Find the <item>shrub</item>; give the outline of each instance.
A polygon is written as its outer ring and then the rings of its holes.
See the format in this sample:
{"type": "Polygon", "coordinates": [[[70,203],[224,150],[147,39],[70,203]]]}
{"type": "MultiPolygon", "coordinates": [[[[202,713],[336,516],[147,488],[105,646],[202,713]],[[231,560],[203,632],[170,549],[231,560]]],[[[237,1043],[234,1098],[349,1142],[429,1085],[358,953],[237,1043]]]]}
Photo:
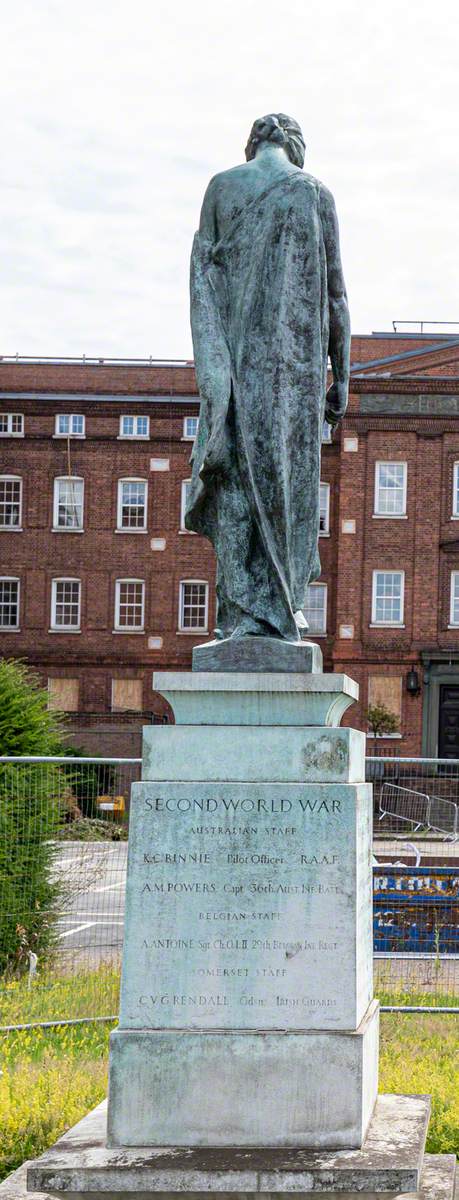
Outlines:
{"type": "Polygon", "coordinates": [[[397,717],[383,704],[376,704],[368,708],[366,715],[368,723],[372,732],[375,736],[395,733],[399,731],[399,722],[397,717]]]}
{"type": "Polygon", "coordinates": [[[128,829],[127,822],[119,823],[108,818],[101,819],[97,818],[82,817],[73,820],[61,828],[59,832],[59,841],[80,842],[94,842],[101,843],[127,841],[128,835],[128,829]]]}
{"type": "Polygon", "coordinates": [[[28,968],[30,950],[42,958],[52,947],[60,885],[51,873],[55,848],[55,840],[61,821],[59,795],[60,771],[47,763],[45,772],[40,765],[26,765],[0,764],[0,972],[19,973],[28,968]]]}
{"type": "Polygon", "coordinates": [[[63,753],[63,740],[64,732],[62,715],[48,709],[48,691],[42,687],[39,679],[25,664],[16,660],[1,660],[0,665],[0,755],[20,756],[33,755],[58,755],[63,753]]]}
{"type": "MultiPolygon", "coordinates": [[[[51,764],[0,764],[0,972],[19,973],[28,967],[30,950],[41,957],[52,947],[59,887],[52,874],[53,842],[60,824],[61,772],[51,764]]],[[[0,754],[9,756],[56,755],[63,751],[63,718],[48,709],[48,693],[22,662],[2,660],[0,664],[0,754]]]]}

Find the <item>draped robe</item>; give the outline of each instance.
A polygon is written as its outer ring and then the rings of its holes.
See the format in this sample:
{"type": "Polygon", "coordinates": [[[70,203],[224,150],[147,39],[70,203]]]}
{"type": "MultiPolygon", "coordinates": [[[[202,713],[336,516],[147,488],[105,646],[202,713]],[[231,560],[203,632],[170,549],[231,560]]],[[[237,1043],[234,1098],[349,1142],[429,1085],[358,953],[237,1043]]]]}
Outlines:
{"type": "MultiPolygon", "coordinates": [[[[267,635],[297,640],[299,635],[294,613],[304,608],[308,585],[321,574],[318,550],[320,461],[329,343],[329,302],[327,286],[327,253],[340,257],[333,197],[314,179],[299,169],[279,175],[242,206],[223,228],[219,228],[214,213],[195,236],[191,262],[191,318],[197,379],[201,400],[199,430],[193,453],[193,468],[185,520],[186,527],[211,539],[217,558],[218,636],[229,636],[242,618],[252,618],[267,635]]],[[[229,171],[216,180],[231,182],[229,171]]]]}

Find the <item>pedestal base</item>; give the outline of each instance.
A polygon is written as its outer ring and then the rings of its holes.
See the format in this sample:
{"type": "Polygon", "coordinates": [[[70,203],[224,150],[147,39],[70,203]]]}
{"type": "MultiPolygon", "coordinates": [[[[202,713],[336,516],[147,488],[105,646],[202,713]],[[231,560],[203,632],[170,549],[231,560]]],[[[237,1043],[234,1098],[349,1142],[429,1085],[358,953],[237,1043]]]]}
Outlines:
{"type": "Polygon", "coordinates": [[[196,646],[193,650],[193,672],[207,671],[286,672],[321,672],[323,668],[322,652],[318,644],[305,641],[291,642],[278,638],[249,636],[239,639],[228,638],[196,646]]]}
{"type": "MultiPolygon", "coordinates": [[[[420,1180],[419,1189],[414,1193],[371,1193],[327,1192],[327,1200],[403,1200],[431,1200],[459,1200],[459,1174],[456,1169],[456,1155],[425,1155],[420,1180]]],[[[31,1193],[27,1190],[27,1172],[32,1163],[26,1162],[6,1179],[0,1186],[0,1200],[26,1200],[31,1193]]],[[[33,1192],[35,1200],[51,1200],[51,1192],[33,1192]]],[[[304,1200],[317,1200],[318,1192],[312,1193],[296,1193],[296,1197],[300,1197],[304,1200]]],[[[114,1193],[105,1193],[105,1200],[114,1200],[114,1193]]],[[[82,1200],[89,1200],[89,1193],[80,1193],[82,1200]]],[[[211,1200],[212,1193],[206,1193],[201,1200],[211,1200]]],[[[175,1193],[163,1193],[169,1199],[175,1193]]],[[[223,1194],[218,1192],[219,1200],[223,1200],[223,1194]]],[[[123,1192],[123,1200],[128,1194],[123,1192]]],[[[243,1195],[240,1200],[246,1200],[243,1195]]]]}
{"type": "MultiPolygon", "coordinates": [[[[419,1194],[430,1105],[428,1096],[379,1096],[363,1150],[347,1151],[208,1149],[195,1149],[107,1148],[105,1142],[106,1105],[101,1105],[61,1139],[35,1163],[28,1167],[28,1186],[30,1191],[50,1192],[67,1200],[72,1196],[122,1200],[133,1195],[173,1200],[180,1193],[206,1200],[214,1193],[222,1200],[234,1200],[252,1195],[267,1200],[282,1193],[294,1193],[306,1200],[323,1193],[331,1200],[369,1200],[383,1194],[385,1200],[403,1195],[412,1198],[419,1194]]],[[[453,1200],[454,1160],[449,1157],[430,1164],[429,1174],[437,1190],[425,1193],[425,1200],[453,1200]]]]}
{"type": "Polygon", "coordinates": [[[357,1031],[261,1032],[197,1032],[173,1030],[116,1030],[111,1037],[109,1122],[108,1139],[110,1146],[154,1146],[346,1148],[361,1147],[376,1102],[378,1074],[378,1003],[373,1001],[357,1031]]]}
{"type": "MultiPolygon", "coordinates": [[[[389,1200],[391,1195],[398,1200],[403,1196],[404,1200],[459,1200],[459,1175],[456,1170],[456,1155],[431,1155],[425,1154],[421,1173],[419,1189],[416,1193],[383,1194],[378,1197],[375,1192],[372,1196],[367,1193],[327,1193],[327,1200],[389,1200]]],[[[26,1200],[31,1193],[27,1190],[27,1172],[32,1163],[27,1161],[0,1184],[0,1200],[26,1200]]],[[[33,1192],[35,1200],[51,1200],[51,1193],[33,1192]]],[[[106,1200],[113,1200],[113,1194],[106,1194],[106,1200]]],[[[212,1193],[206,1193],[206,1200],[210,1200],[212,1193]]],[[[318,1193],[309,1193],[310,1197],[317,1197],[318,1193]]],[[[303,1194],[303,1200],[307,1200],[307,1194],[303,1194]]],[[[87,1192],[84,1200],[89,1200],[87,1192]]],[[[218,1200],[222,1200],[221,1192],[218,1200]]]]}

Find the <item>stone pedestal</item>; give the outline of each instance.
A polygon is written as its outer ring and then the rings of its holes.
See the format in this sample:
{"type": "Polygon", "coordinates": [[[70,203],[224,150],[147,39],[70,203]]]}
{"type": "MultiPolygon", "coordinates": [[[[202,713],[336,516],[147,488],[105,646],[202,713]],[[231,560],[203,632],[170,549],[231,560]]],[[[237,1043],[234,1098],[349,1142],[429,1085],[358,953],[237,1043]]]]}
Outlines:
{"type": "Polygon", "coordinates": [[[111,1038],[108,1134],[110,1145],[192,1146],[361,1147],[377,1094],[378,1010],[372,999],[371,860],[371,789],[364,781],[364,735],[334,724],[355,695],[355,685],[344,677],[313,674],[232,671],[157,675],[153,685],[169,699],[178,724],[148,727],[144,736],[143,782],[132,788],[122,990],[119,1028],[111,1038]]]}

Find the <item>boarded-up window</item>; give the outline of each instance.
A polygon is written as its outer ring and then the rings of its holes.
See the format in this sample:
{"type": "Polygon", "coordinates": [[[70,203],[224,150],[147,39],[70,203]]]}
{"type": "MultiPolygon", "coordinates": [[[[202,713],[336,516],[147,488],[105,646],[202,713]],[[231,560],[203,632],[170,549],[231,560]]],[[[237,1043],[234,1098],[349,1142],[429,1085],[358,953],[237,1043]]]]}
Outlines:
{"type": "Polygon", "coordinates": [[[48,690],[49,696],[48,705],[50,709],[58,709],[62,711],[78,711],[79,701],[79,680],[76,678],[48,678],[48,690]]]}
{"type": "Polygon", "coordinates": [[[142,701],[142,697],[143,689],[142,680],[119,678],[112,678],[112,710],[119,710],[142,711],[143,706],[142,701]]]}
{"type": "Polygon", "coordinates": [[[401,718],[402,702],[402,676],[370,675],[368,682],[368,706],[371,707],[378,705],[382,705],[397,717],[400,722],[401,718]]]}

